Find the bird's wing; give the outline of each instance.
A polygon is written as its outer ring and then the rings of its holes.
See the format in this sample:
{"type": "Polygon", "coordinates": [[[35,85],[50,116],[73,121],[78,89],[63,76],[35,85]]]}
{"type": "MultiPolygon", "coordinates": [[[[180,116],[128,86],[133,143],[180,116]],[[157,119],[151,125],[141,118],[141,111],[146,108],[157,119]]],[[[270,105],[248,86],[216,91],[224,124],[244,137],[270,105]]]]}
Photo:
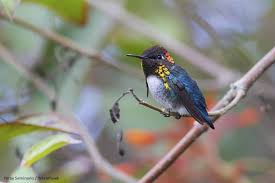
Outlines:
{"type": "Polygon", "coordinates": [[[215,128],[214,127],[213,125],[207,114],[205,100],[202,94],[195,81],[192,80],[189,76],[184,69],[180,68],[180,66],[176,66],[171,73],[169,77],[171,82],[170,81],[170,86],[176,93],[179,97],[187,111],[200,123],[203,124],[205,121],[211,128],[215,128]]]}
{"type": "Polygon", "coordinates": [[[173,79],[172,83],[173,83],[174,86],[172,87],[174,91],[178,94],[180,98],[183,103],[183,104],[186,109],[199,123],[203,124],[204,120],[205,121],[199,110],[196,106],[196,105],[193,100],[189,95],[185,88],[180,81],[177,80],[179,79],[173,79]]]}

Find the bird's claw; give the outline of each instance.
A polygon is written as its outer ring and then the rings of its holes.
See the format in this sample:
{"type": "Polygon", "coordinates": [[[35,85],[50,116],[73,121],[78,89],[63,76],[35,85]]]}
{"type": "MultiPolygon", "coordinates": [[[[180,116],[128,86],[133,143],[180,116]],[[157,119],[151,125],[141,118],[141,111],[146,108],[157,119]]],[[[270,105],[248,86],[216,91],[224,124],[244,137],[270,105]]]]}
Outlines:
{"type": "Polygon", "coordinates": [[[163,115],[165,116],[163,117],[170,117],[171,115],[171,111],[168,109],[164,109],[163,111],[164,111],[163,115]]]}
{"type": "Polygon", "coordinates": [[[177,112],[175,116],[174,116],[176,120],[177,118],[177,120],[181,118],[181,115],[178,113],[177,112]]]}

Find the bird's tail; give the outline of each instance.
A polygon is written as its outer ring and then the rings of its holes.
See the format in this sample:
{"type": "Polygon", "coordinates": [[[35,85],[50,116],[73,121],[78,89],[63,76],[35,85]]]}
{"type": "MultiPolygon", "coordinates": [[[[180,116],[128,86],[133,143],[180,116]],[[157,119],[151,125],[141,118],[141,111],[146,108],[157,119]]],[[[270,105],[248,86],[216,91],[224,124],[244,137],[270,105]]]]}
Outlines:
{"type": "Polygon", "coordinates": [[[210,128],[215,129],[213,122],[213,120],[209,118],[209,117],[208,113],[206,117],[206,115],[204,115],[204,120],[205,122],[210,128]]]}

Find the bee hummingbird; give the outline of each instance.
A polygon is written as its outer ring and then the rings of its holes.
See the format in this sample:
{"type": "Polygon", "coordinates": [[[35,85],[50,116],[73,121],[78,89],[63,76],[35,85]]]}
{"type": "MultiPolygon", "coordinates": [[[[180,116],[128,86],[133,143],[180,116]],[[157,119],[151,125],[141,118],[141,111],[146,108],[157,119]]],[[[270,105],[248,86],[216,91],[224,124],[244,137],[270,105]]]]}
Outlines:
{"type": "Polygon", "coordinates": [[[210,119],[207,110],[205,99],[197,84],[188,74],[182,67],[176,64],[166,49],[162,47],[157,45],[150,48],[144,51],[142,55],[127,54],[127,56],[134,57],[141,59],[141,65],[143,69],[146,81],[147,93],[148,98],[149,91],[155,100],[159,103],[169,112],[176,112],[182,115],[190,115],[197,121],[201,124],[205,123],[214,129],[213,123],[210,119]]]}

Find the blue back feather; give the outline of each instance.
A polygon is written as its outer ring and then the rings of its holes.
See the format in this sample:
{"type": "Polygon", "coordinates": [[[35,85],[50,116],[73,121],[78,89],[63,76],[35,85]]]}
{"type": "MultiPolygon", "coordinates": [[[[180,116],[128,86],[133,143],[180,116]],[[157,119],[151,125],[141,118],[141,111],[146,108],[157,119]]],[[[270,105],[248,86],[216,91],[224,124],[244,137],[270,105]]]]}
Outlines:
{"type": "MultiPolygon", "coordinates": [[[[168,81],[170,81],[169,86],[174,85],[174,83],[180,83],[184,88],[192,100],[195,106],[196,110],[198,110],[202,116],[206,123],[210,124],[211,123],[212,124],[211,120],[209,118],[207,110],[206,111],[207,107],[206,104],[205,99],[198,86],[196,82],[197,81],[192,80],[191,78],[185,70],[179,66],[175,64],[175,66],[174,64],[170,70],[170,73],[168,81]]],[[[175,95],[174,100],[181,100],[175,96],[181,96],[175,93],[171,95],[175,95]]]]}

